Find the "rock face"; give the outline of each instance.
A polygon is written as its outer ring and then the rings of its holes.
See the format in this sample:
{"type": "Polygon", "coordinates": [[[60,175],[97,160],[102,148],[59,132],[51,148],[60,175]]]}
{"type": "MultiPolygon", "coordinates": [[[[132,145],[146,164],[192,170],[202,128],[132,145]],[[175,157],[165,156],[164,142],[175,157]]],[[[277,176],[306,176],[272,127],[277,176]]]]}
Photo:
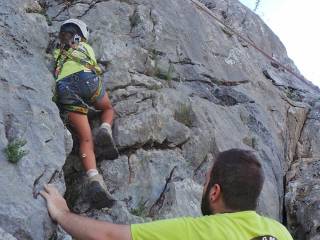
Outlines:
{"type": "MultiPolygon", "coordinates": [[[[1,98],[0,105],[0,183],[0,227],[18,239],[49,239],[53,232],[54,228],[49,218],[43,200],[37,195],[44,183],[51,182],[57,183],[61,190],[65,189],[62,168],[67,154],[64,143],[65,129],[59,117],[58,109],[51,100],[54,81],[46,64],[45,50],[49,39],[47,23],[45,17],[39,14],[26,13],[28,7],[36,8],[32,1],[1,1],[0,14],[0,62],[1,66],[0,75],[0,94],[1,98]],[[7,161],[7,157],[3,150],[12,156],[12,161],[20,160],[15,164],[7,161]],[[14,152],[25,151],[24,158],[15,157],[14,152]],[[19,142],[26,142],[25,147],[19,146],[19,142]]],[[[72,139],[67,137],[66,142],[72,139]]]]}
{"type": "Polygon", "coordinates": [[[1,228],[0,229],[0,239],[5,240],[16,240],[16,238],[14,238],[11,234],[7,233],[1,228]]]}
{"type": "Polygon", "coordinates": [[[320,201],[319,197],[320,191],[320,187],[319,183],[320,179],[320,153],[319,149],[320,125],[320,106],[318,102],[311,110],[305,123],[298,143],[293,163],[287,175],[287,189],[286,200],[288,220],[288,224],[291,229],[298,239],[311,239],[313,240],[320,239],[320,201]]]}
{"type": "MultiPolygon", "coordinates": [[[[287,212],[289,226],[298,239],[316,239],[319,223],[319,151],[319,110],[317,102],[319,88],[289,73],[279,65],[264,56],[227,27],[231,27],[264,51],[299,75],[298,70],[287,56],[285,48],[276,36],[255,14],[235,0],[224,1],[202,0],[200,9],[199,2],[188,0],[150,0],[44,1],[1,1],[0,16],[0,49],[2,68],[0,72],[1,96],[4,101],[0,101],[0,148],[5,149],[14,139],[25,139],[28,143],[22,148],[30,152],[16,164],[9,163],[4,153],[0,153],[1,168],[0,227],[17,239],[71,239],[51,224],[42,199],[36,198],[37,192],[45,182],[58,182],[62,191],[66,182],[66,196],[73,210],[99,219],[123,223],[143,222],[155,219],[200,214],[201,185],[205,174],[218,152],[232,148],[241,148],[255,151],[264,168],[266,180],[257,211],[279,220],[284,219],[287,212]],[[112,161],[99,157],[99,168],[111,192],[120,201],[111,209],[93,209],[89,206],[82,188],[84,174],[75,150],[68,156],[70,149],[70,138],[59,117],[58,111],[51,99],[54,82],[51,74],[52,62],[46,50],[50,51],[52,41],[57,35],[61,22],[69,18],[79,18],[86,22],[91,30],[90,43],[94,48],[98,61],[105,70],[104,81],[117,114],[113,130],[115,140],[120,151],[120,157],[112,161]],[[225,24],[220,24],[203,10],[208,10],[225,24]]],[[[92,119],[93,129],[99,124],[94,113],[92,119]]]]}

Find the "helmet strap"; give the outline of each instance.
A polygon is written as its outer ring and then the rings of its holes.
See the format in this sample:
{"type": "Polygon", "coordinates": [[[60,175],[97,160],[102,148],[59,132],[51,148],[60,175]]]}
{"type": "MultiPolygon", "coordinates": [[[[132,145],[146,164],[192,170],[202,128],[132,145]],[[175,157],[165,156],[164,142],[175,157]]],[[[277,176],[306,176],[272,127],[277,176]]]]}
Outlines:
{"type": "Polygon", "coordinates": [[[79,44],[81,40],[81,36],[77,34],[75,34],[72,41],[72,44],[79,44]]]}

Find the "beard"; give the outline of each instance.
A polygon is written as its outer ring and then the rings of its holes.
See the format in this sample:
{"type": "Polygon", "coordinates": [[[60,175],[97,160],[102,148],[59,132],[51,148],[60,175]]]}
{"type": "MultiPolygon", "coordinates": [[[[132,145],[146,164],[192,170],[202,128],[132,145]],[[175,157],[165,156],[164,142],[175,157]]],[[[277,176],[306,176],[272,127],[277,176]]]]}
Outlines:
{"type": "Polygon", "coordinates": [[[210,189],[208,187],[202,197],[201,206],[201,211],[204,216],[206,216],[214,214],[210,207],[209,196],[210,189]]]}

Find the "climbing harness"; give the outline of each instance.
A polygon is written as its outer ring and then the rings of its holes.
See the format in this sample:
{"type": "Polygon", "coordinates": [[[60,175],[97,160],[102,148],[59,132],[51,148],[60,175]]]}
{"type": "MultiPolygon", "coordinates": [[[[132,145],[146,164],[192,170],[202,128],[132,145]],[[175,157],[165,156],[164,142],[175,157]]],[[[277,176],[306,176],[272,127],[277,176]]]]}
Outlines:
{"type": "Polygon", "coordinates": [[[79,46],[75,50],[74,48],[70,48],[67,50],[62,49],[57,59],[56,63],[55,74],[56,79],[60,73],[65,62],[69,59],[76,62],[93,71],[98,75],[102,75],[102,71],[98,64],[91,64],[89,61],[94,62],[91,58],[90,56],[85,49],[79,46]],[[78,57],[74,55],[74,51],[77,51],[84,54],[86,57],[85,59],[78,57]]]}
{"type": "Polygon", "coordinates": [[[262,54],[269,59],[274,63],[278,65],[288,72],[293,75],[299,79],[303,81],[305,81],[307,80],[303,77],[297,74],[291,69],[290,68],[285,66],[277,60],[271,56],[263,50],[257,46],[248,39],[244,37],[234,29],[227,25],[216,16],[212,13],[212,11],[208,9],[205,5],[196,0],[190,0],[197,8],[205,12],[218,22],[220,24],[225,27],[231,32],[236,35],[242,40],[244,41],[262,54]]]}

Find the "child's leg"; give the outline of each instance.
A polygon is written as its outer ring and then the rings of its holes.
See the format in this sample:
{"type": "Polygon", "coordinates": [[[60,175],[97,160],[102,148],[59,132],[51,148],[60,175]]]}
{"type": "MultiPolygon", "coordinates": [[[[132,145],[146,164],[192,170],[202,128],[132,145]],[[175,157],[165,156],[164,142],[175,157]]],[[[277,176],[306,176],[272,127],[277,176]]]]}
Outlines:
{"type": "Polygon", "coordinates": [[[79,140],[80,146],[80,155],[83,165],[84,168],[86,172],[96,169],[96,161],[94,151],[93,139],[92,138],[91,129],[88,120],[87,115],[74,112],[69,112],[68,114],[68,118],[71,123],[72,126],[75,130],[79,140]]]}
{"type": "Polygon", "coordinates": [[[113,120],[114,112],[113,108],[107,94],[105,94],[100,100],[94,103],[95,108],[101,110],[102,110],[101,119],[101,124],[98,132],[96,136],[95,137],[95,142],[98,150],[99,149],[103,148],[103,155],[108,159],[114,159],[118,158],[119,154],[114,141],[113,138],[112,129],[111,125],[113,120]]]}
{"type": "Polygon", "coordinates": [[[89,186],[89,193],[91,197],[92,204],[98,208],[108,207],[112,207],[115,201],[111,195],[108,191],[102,176],[98,172],[96,168],[96,160],[95,158],[93,141],[90,127],[87,116],[83,114],[74,112],[69,112],[68,114],[69,120],[75,129],[79,139],[80,145],[80,154],[82,161],[84,167],[87,174],[90,185],[89,186]]]}
{"type": "Polygon", "coordinates": [[[114,113],[114,111],[109,98],[107,94],[105,94],[100,100],[94,103],[95,108],[99,110],[102,110],[101,118],[101,122],[104,123],[108,123],[109,125],[113,125],[112,124],[114,113]]]}

